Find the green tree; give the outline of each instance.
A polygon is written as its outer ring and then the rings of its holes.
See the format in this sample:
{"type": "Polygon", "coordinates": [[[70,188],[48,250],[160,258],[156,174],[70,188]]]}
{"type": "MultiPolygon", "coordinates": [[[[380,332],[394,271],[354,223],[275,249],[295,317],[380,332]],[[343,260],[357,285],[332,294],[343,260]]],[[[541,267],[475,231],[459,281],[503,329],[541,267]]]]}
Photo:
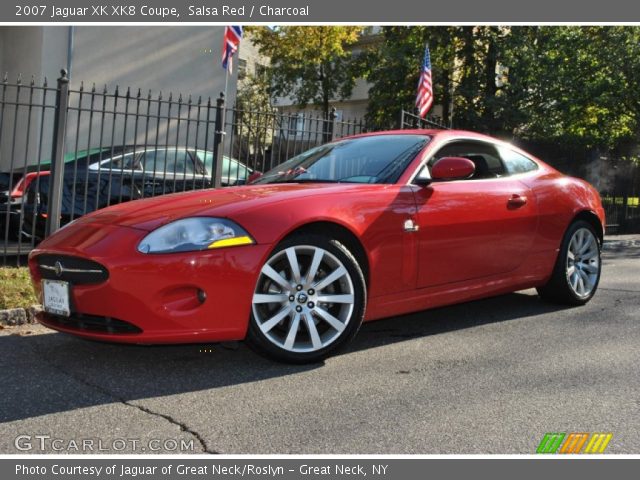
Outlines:
{"type": "Polygon", "coordinates": [[[359,64],[349,48],[357,42],[359,34],[363,31],[363,27],[347,26],[283,26],[276,29],[264,27],[252,27],[250,30],[261,54],[270,57],[271,63],[268,69],[269,83],[269,91],[272,96],[289,96],[301,107],[311,104],[319,107],[326,118],[329,114],[331,101],[335,99],[344,99],[350,95],[359,73],[356,68],[359,64]]]}
{"type": "Polygon", "coordinates": [[[449,124],[451,116],[450,106],[454,63],[455,45],[450,42],[451,37],[458,27],[435,28],[418,26],[414,27],[393,26],[383,28],[383,40],[378,49],[367,52],[361,60],[365,66],[363,73],[372,85],[369,91],[370,102],[368,107],[367,122],[371,128],[393,128],[398,126],[401,110],[414,111],[418,82],[425,46],[428,42],[430,49],[432,64],[438,66],[432,77],[434,85],[435,103],[443,105],[443,123],[449,124]]]}
{"type": "Polygon", "coordinates": [[[498,65],[502,64],[501,59],[504,43],[510,32],[509,28],[490,26],[465,26],[460,29],[452,40],[456,47],[454,64],[456,64],[454,97],[455,123],[456,127],[486,132],[499,133],[503,131],[502,110],[504,103],[503,93],[496,83],[496,69],[498,65]]]}
{"type": "Polygon", "coordinates": [[[501,135],[548,142],[585,149],[612,149],[627,142],[639,141],[640,130],[640,29],[633,27],[589,26],[536,27],[526,26],[501,27],[497,26],[421,27],[384,27],[384,40],[378,50],[369,53],[367,77],[371,83],[368,119],[373,127],[384,128],[397,125],[400,110],[413,110],[424,44],[429,43],[432,55],[435,103],[443,106],[444,122],[452,117],[454,126],[501,135]],[[506,82],[495,83],[497,67],[507,68],[506,82]]]}
{"type": "Polygon", "coordinates": [[[505,124],[521,136],[537,139],[551,139],[592,148],[613,148],[623,142],[638,135],[638,122],[640,111],[638,78],[640,74],[640,37],[637,27],[514,27],[504,54],[505,62],[510,65],[509,82],[505,90],[505,97],[510,103],[510,111],[505,117],[505,124]]]}
{"type": "Polygon", "coordinates": [[[239,84],[236,99],[236,104],[239,109],[246,110],[254,110],[262,112],[269,112],[273,109],[272,100],[269,94],[270,87],[267,75],[259,75],[249,74],[239,84]]]}
{"type": "Polygon", "coordinates": [[[264,155],[274,135],[274,123],[272,119],[273,108],[268,91],[269,84],[267,76],[257,73],[247,75],[239,84],[236,99],[236,108],[230,113],[234,116],[231,120],[234,130],[232,138],[235,143],[234,147],[238,153],[236,155],[240,158],[246,158],[250,155],[260,154],[264,155]]]}

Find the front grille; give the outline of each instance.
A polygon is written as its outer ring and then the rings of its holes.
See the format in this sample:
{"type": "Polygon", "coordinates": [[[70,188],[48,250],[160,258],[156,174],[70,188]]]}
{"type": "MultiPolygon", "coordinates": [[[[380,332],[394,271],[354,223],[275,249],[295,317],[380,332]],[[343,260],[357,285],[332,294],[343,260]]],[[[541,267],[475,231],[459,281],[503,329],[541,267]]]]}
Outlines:
{"type": "Polygon", "coordinates": [[[123,334],[142,333],[142,329],[130,323],[113,318],[75,313],[68,317],[61,316],[43,313],[47,322],[61,327],[85,331],[89,331],[113,334],[123,334]]]}
{"type": "Polygon", "coordinates": [[[108,279],[109,273],[107,269],[99,263],[89,260],[77,257],[61,255],[43,254],[36,258],[41,276],[46,279],[67,281],[75,285],[102,283],[108,279]]]}

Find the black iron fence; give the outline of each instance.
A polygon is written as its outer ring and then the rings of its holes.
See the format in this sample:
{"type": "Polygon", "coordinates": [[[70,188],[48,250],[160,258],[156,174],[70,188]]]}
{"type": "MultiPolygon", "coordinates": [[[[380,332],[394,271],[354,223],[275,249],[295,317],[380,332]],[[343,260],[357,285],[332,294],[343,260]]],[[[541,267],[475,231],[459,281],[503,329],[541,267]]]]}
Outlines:
{"type": "Polygon", "coordinates": [[[2,260],[5,265],[10,255],[18,259],[34,245],[21,239],[18,230],[25,217],[22,207],[24,198],[26,179],[35,180],[35,187],[39,188],[43,175],[48,175],[50,168],[49,155],[53,141],[53,127],[55,122],[57,86],[50,86],[45,78],[43,85],[36,85],[34,77],[27,83],[19,76],[14,83],[9,83],[6,73],[0,85],[0,239],[2,260]]]}
{"type": "Polygon", "coordinates": [[[20,264],[35,244],[61,226],[86,213],[121,202],[181,191],[241,184],[246,182],[254,172],[263,172],[307,149],[334,139],[363,132],[366,128],[361,120],[338,120],[334,111],[325,117],[310,114],[252,110],[227,106],[223,97],[202,99],[136,90],[79,85],[71,89],[65,71],[54,85],[36,85],[35,80],[9,82],[6,76],[0,85],[0,247],[1,264],[20,264]]]}
{"type": "Polygon", "coordinates": [[[592,179],[588,178],[599,190],[606,216],[607,233],[640,233],[640,162],[626,159],[616,161],[609,160],[600,162],[598,174],[592,179]]]}
{"type": "Polygon", "coordinates": [[[428,115],[423,118],[409,111],[402,110],[400,118],[400,129],[449,129],[449,127],[444,124],[443,119],[437,116],[432,116],[428,115]]]}
{"type": "Polygon", "coordinates": [[[309,113],[294,112],[290,113],[283,113],[276,110],[269,112],[248,110],[243,108],[226,109],[225,127],[226,137],[225,151],[229,151],[232,156],[253,169],[264,172],[294,156],[317,145],[336,139],[365,132],[365,125],[362,119],[338,120],[335,108],[330,112],[327,118],[309,113]]]}

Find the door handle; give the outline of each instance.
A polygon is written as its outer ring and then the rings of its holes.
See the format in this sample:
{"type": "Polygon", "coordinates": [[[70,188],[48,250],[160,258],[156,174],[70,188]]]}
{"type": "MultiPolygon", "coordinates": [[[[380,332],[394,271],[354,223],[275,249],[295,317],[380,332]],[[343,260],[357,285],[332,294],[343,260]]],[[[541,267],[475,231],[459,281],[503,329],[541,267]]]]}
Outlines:
{"type": "Polygon", "coordinates": [[[513,208],[518,208],[526,204],[527,202],[527,197],[516,194],[513,194],[509,199],[507,203],[508,207],[513,208]]]}

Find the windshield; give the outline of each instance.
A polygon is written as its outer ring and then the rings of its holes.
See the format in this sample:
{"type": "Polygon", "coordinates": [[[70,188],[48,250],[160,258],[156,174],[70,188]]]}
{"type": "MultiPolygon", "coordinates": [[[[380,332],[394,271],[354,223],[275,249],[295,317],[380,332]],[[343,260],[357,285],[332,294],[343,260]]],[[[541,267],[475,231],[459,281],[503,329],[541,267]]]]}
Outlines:
{"type": "Polygon", "coordinates": [[[413,159],[429,143],[430,137],[423,135],[399,134],[397,135],[379,135],[347,139],[316,147],[292,158],[269,171],[252,183],[257,184],[282,183],[308,183],[323,182],[336,183],[340,182],[357,183],[395,183],[413,159]]]}

